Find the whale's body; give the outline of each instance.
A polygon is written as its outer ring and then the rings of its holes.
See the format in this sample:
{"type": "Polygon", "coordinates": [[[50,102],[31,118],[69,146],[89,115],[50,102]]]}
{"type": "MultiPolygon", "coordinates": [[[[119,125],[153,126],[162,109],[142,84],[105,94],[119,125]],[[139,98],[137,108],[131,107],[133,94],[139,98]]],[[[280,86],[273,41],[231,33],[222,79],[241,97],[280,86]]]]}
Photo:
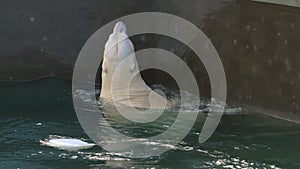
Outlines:
{"type": "Polygon", "coordinates": [[[113,32],[109,37],[105,45],[103,61],[102,66],[102,86],[100,98],[127,105],[128,106],[140,108],[163,109],[171,107],[172,104],[163,97],[155,92],[150,88],[149,88],[141,77],[134,50],[134,46],[128,37],[126,33],[126,25],[122,22],[118,22],[115,26],[113,32]]]}

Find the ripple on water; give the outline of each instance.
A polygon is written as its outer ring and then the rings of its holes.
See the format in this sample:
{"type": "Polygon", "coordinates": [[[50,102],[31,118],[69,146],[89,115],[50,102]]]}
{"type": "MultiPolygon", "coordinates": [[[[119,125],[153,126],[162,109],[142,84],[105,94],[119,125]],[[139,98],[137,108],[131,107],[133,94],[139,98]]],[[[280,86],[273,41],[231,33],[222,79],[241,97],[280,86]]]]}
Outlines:
{"type": "MultiPolygon", "coordinates": [[[[70,91],[68,82],[60,81],[53,83],[47,81],[47,83],[30,83],[31,89],[38,89],[45,92],[45,98],[38,93],[36,95],[42,97],[35,100],[44,100],[48,102],[39,108],[36,104],[30,105],[24,114],[24,108],[12,109],[19,112],[6,115],[0,117],[0,168],[126,168],[214,168],[299,168],[299,145],[297,141],[300,137],[299,132],[300,128],[299,125],[286,123],[264,116],[250,114],[231,116],[224,116],[217,130],[211,138],[203,144],[198,143],[199,132],[206,117],[204,113],[200,113],[194,127],[184,140],[175,146],[169,145],[158,145],[161,146],[170,146],[170,151],[155,157],[144,159],[134,159],[122,156],[125,154],[107,152],[100,147],[96,146],[90,149],[71,152],[40,145],[39,140],[43,140],[52,136],[63,137],[67,136],[88,142],[92,142],[84,132],[77,120],[76,115],[72,108],[72,99],[64,99],[62,105],[48,109],[42,107],[45,105],[56,105],[58,99],[50,100],[46,100],[52,95],[53,91],[61,90],[65,93],[69,93],[70,91]],[[50,91],[49,88],[55,88],[50,91]]],[[[111,120],[110,124],[124,134],[133,136],[146,138],[161,132],[169,128],[176,117],[176,113],[150,124],[133,124],[111,120]],[[129,128],[122,128],[125,126],[129,128]]],[[[93,92],[82,91],[76,96],[90,102],[89,97],[93,92]]],[[[11,93],[12,95],[19,96],[25,84],[21,84],[17,93],[11,93]]],[[[209,103],[203,101],[200,108],[204,109],[209,107],[209,103]]],[[[159,143],[148,141],[147,144],[154,145],[159,143]]],[[[189,104],[185,107],[188,111],[189,104]]],[[[32,94],[37,90],[31,90],[32,94]]],[[[59,100],[59,104],[63,101],[59,100]]],[[[12,108],[6,111],[11,111],[12,108]]]]}

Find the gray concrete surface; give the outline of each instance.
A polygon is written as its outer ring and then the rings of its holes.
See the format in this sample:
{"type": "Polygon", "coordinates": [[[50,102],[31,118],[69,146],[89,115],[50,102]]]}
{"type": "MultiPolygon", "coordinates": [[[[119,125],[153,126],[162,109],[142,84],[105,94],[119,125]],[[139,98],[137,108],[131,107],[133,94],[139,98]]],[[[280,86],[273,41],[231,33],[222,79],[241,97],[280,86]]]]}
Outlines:
{"type": "MultiPolygon", "coordinates": [[[[300,57],[300,8],[265,3],[255,2],[248,0],[188,0],[184,1],[178,0],[97,0],[84,1],[76,0],[54,0],[50,1],[30,0],[25,1],[11,0],[5,0],[1,2],[0,11],[0,80],[20,80],[31,79],[43,76],[57,76],[70,79],[72,75],[72,70],[77,56],[81,48],[90,35],[106,23],[124,15],[138,12],[151,11],[164,12],[177,15],[186,19],[198,26],[209,37],[219,53],[227,75],[228,91],[228,102],[233,104],[254,106],[272,110],[276,110],[288,115],[300,114],[300,89],[299,85],[300,73],[299,69],[300,57]]],[[[146,40],[141,36],[132,38],[138,49],[150,46],[160,47],[172,50],[184,59],[188,64],[192,66],[201,87],[200,91],[203,96],[209,97],[210,88],[207,76],[202,64],[195,60],[191,51],[179,43],[164,37],[147,36],[146,40]]],[[[160,73],[149,72],[144,75],[148,83],[157,82],[168,82],[168,76],[160,77],[160,73]]]]}
{"type": "Polygon", "coordinates": [[[300,0],[254,0],[252,1],[262,2],[275,4],[284,5],[295,7],[300,7],[300,0]]]}

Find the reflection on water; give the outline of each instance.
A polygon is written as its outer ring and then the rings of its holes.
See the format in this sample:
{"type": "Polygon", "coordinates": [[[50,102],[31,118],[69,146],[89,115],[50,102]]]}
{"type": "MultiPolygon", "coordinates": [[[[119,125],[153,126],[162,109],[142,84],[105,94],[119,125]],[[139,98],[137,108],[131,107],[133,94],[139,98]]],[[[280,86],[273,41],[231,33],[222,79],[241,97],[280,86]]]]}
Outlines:
{"type": "MultiPolygon", "coordinates": [[[[129,168],[133,167],[138,168],[248,168],[298,168],[300,164],[298,158],[300,154],[299,150],[300,128],[299,124],[290,123],[262,115],[249,112],[246,114],[224,115],[218,128],[211,138],[203,144],[198,143],[199,133],[206,117],[205,113],[199,113],[194,126],[187,136],[177,145],[169,147],[171,149],[159,156],[143,159],[136,159],[119,156],[123,154],[106,152],[99,145],[90,149],[71,152],[40,145],[39,141],[51,137],[73,137],[88,142],[92,142],[80,126],[73,109],[70,82],[53,79],[48,79],[26,83],[12,84],[6,83],[0,84],[1,101],[3,105],[0,118],[0,168],[103,168],[129,168]]],[[[111,126],[118,131],[129,136],[143,138],[147,138],[165,131],[171,126],[178,113],[174,112],[165,113],[154,122],[145,124],[128,122],[123,116],[114,116],[105,113],[105,117],[111,126]]],[[[83,92],[84,97],[89,92],[83,92]]]]}
{"type": "MultiPolygon", "coordinates": [[[[155,84],[154,88],[162,91],[175,106],[164,111],[158,110],[137,109],[118,103],[112,103],[106,100],[100,100],[97,102],[94,91],[84,91],[81,83],[74,82],[76,87],[80,86],[81,89],[75,88],[73,89],[74,95],[74,105],[76,109],[77,115],[82,126],[88,135],[99,145],[108,151],[116,152],[124,156],[134,158],[142,158],[149,157],[163,153],[177,144],[186,136],[193,126],[197,118],[198,113],[205,117],[210,110],[223,109],[224,103],[215,99],[211,102],[203,99],[200,106],[200,101],[198,97],[193,95],[186,91],[176,92],[155,84]]],[[[241,113],[241,108],[235,108],[233,109],[226,105],[225,112],[227,114],[236,114],[241,113]]],[[[207,133],[208,137],[215,131],[207,126],[208,130],[203,132],[202,130],[198,140],[203,137],[203,133],[207,133]]],[[[208,116],[213,123],[218,124],[218,121],[214,119],[214,116],[208,116]]],[[[204,124],[205,118],[197,122],[200,125],[204,124]]],[[[216,115],[217,115],[217,112],[210,112],[216,115]]]]}

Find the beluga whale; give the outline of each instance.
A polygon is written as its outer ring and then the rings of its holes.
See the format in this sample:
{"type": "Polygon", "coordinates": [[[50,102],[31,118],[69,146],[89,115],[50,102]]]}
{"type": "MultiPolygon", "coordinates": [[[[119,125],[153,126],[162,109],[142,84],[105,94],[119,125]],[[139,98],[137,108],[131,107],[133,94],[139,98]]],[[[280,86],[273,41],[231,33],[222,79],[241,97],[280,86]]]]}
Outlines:
{"type": "Polygon", "coordinates": [[[127,34],[127,29],[126,24],[120,21],[115,24],[112,32],[109,36],[104,48],[102,67],[102,84],[100,98],[105,100],[112,101],[115,105],[115,103],[122,104],[128,106],[137,108],[154,109],[166,109],[172,107],[172,103],[166,99],[163,95],[151,89],[144,81],[141,76],[138,64],[136,58],[134,46],[127,34]]]}

